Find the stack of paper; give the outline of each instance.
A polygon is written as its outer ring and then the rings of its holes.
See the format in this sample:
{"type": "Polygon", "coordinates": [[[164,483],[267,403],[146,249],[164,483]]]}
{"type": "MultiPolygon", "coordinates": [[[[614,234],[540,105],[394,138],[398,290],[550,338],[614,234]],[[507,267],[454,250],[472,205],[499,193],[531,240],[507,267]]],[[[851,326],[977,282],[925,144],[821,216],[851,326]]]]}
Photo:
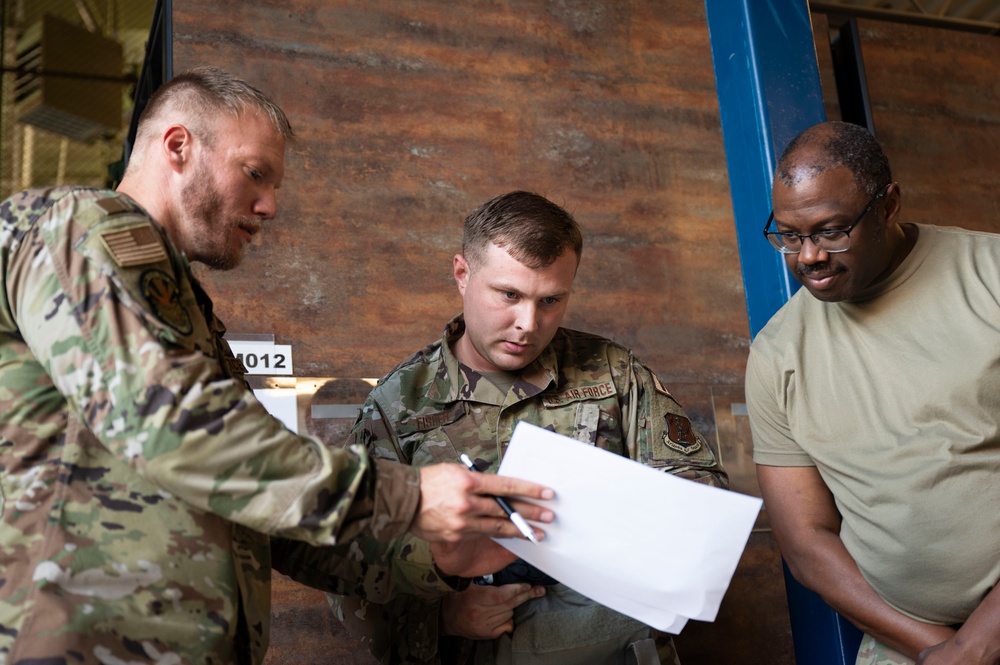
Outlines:
{"type": "Polygon", "coordinates": [[[689,618],[713,622],[763,502],[758,498],[702,485],[661,472],[620,456],[527,423],[520,423],[516,428],[498,473],[539,483],[554,489],[557,497],[546,505],[556,513],[555,523],[538,525],[545,531],[545,538],[538,546],[522,539],[501,539],[497,541],[534,566],[595,601],[662,631],[678,634],[689,618]]]}

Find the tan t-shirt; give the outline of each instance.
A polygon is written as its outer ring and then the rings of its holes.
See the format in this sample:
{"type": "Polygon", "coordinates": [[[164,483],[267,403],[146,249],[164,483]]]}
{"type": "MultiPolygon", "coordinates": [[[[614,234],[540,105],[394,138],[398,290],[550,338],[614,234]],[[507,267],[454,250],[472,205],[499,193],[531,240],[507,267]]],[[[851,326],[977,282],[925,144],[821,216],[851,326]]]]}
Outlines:
{"type": "Polygon", "coordinates": [[[752,343],[745,382],[757,464],[776,466],[816,466],[834,496],[843,518],[841,538],[866,579],[889,604],[914,618],[946,624],[963,622],[1000,578],[1000,236],[922,225],[915,248],[890,278],[866,294],[862,303],[823,303],[802,288],[769,322],[752,343]]]}

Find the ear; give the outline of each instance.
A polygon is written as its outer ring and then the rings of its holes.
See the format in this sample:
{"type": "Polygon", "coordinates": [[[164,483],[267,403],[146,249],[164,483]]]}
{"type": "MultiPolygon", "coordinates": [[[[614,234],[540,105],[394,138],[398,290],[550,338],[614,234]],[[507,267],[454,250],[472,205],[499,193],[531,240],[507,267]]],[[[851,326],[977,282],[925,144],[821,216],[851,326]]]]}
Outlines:
{"type": "Polygon", "coordinates": [[[189,130],[183,125],[176,124],[168,126],[162,135],[161,150],[168,163],[175,171],[181,171],[191,159],[193,146],[193,137],[189,130]]]}
{"type": "Polygon", "coordinates": [[[886,223],[889,225],[896,223],[896,218],[901,210],[901,190],[898,183],[892,183],[889,188],[885,196],[885,201],[884,206],[886,223]]]}
{"type": "Polygon", "coordinates": [[[468,279],[470,275],[470,269],[464,256],[460,254],[455,254],[453,261],[453,275],[459,290],[460,294],[464,296],[468,279]]]}

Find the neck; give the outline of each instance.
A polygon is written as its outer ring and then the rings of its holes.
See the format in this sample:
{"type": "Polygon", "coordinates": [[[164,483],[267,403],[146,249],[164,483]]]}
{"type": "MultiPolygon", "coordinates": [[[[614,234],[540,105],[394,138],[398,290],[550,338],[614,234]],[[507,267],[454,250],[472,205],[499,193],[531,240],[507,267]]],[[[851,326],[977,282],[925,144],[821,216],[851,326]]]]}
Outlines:
{"type": "Polygon", "coordinates": [[[891,238],[891,259],[886,268],[874,282],[878,283],[889,277],[903,262],[912,250],[917,240],[919,234],[919,230],[917,226],[913,224],[900,224],[895,226],[896,231],[891,238]]]}
{"type": "Polygon", "coordinates": [[[171,228],[173,219],[170,213],[170,208],[167,204],[168,199],[161,187],[149,182],[140,175],[126,173],[116,191],[130,197],[136,202],[157,222],[166,229],[172,237],[171,228]]]}

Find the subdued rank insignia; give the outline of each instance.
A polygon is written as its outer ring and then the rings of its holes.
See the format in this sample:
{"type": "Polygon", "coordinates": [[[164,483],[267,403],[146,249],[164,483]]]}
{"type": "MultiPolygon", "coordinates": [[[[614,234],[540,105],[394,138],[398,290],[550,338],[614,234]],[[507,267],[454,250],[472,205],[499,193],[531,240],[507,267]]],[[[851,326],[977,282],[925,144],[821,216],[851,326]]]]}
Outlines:
{"type": "Polygon", "coordinates": [[[109,231],[102,234],[101,239],[114,261],[121,267],[130,267],[149,264],[167,259],[167,254],[161,238],[148,222],[137,226],[109,231]]]}
{"type": "Polygon", "coordinates": [[[662,383],[655,373],[651,373],[652,378],[655,390],[660,393],[665,395],[673,399],[671,394],[662,383]]]}
{"type": "Polygon", "coordinates": [[[182,334],[187,335],[191,333],[193,329],[192,322],[189,314],[180,301],[180,294],[178,286],[173,277],[162,271],[154,269],[144,272],[140,279],[140,286],[143,296],[149,304],[154,314],[162,321],[182,334]]]}
{"type": "Polygon", "coordinates": [[[689,420],[677,414],[669,413],[664,415],[667,430],[663,435],[663,443],[670,448],[687,455],[694,453],[701,448],[701,443],[698,439],[689,420]]]}
{"type": "Polygon", "coordinates": [[[101,208],[110,215],[121,214],[119,213],[134,211],[133,207],[120,197],[107,197],[96,201],[96,205],[101,208]]]}

